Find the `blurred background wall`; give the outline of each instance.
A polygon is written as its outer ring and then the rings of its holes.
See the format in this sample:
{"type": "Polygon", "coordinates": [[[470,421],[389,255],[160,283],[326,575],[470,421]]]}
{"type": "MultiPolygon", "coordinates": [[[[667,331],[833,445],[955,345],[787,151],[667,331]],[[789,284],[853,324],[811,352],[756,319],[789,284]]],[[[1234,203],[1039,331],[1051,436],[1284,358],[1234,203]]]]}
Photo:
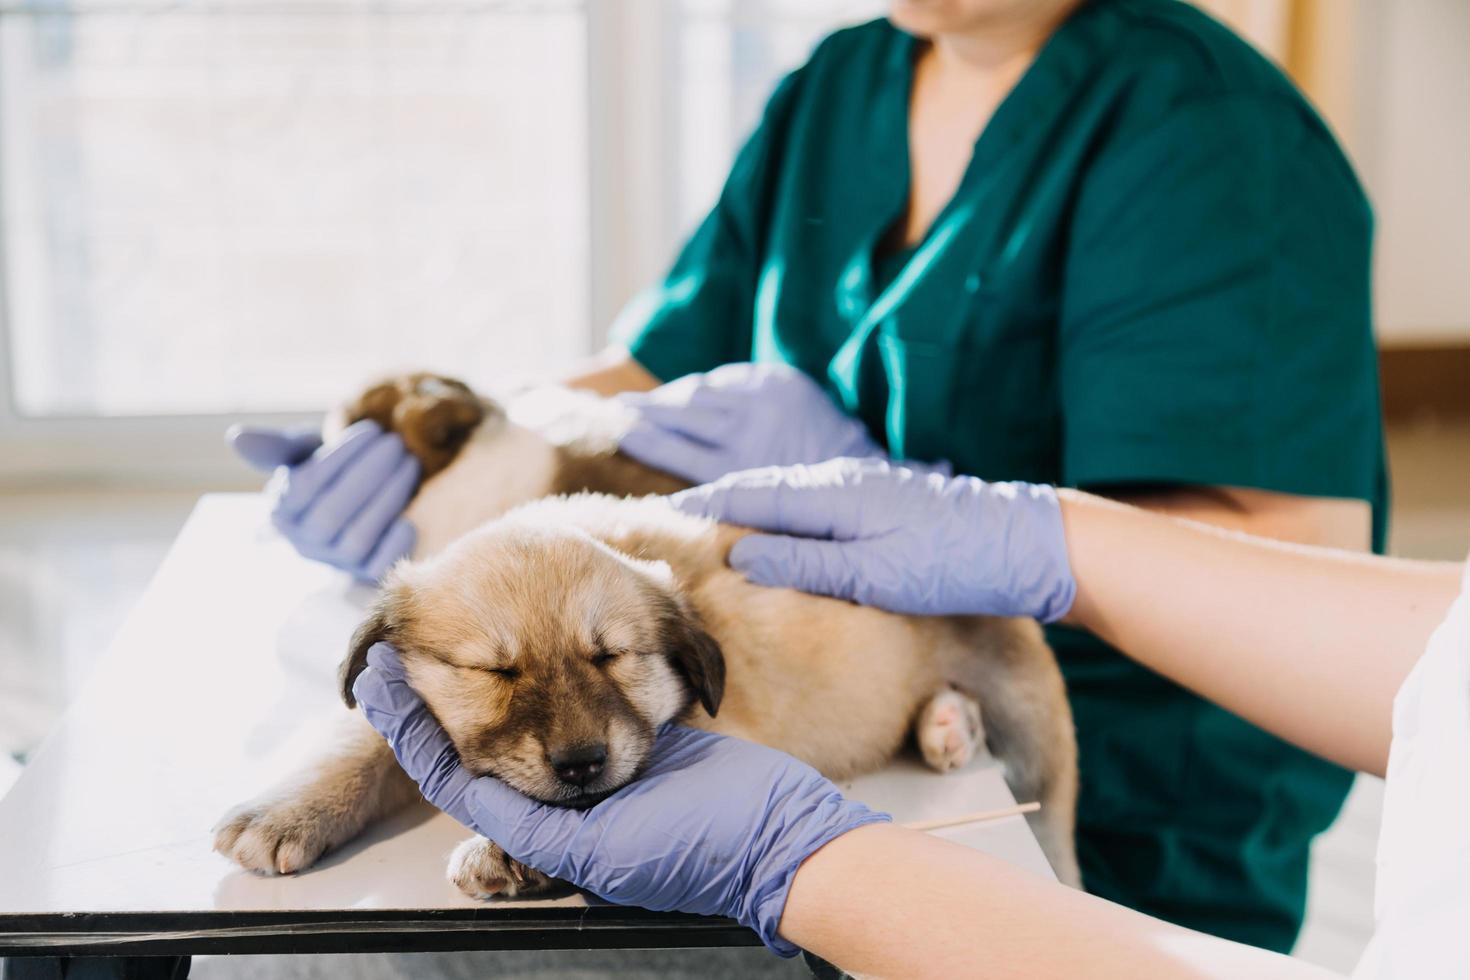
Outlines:
{"type": "MultiPolygon", "coordinates": [[[[411,364],[483,381],[543,374],[598,346],[621,303],[658,274],[707,206],[775,80],[832,27],[882,13],[881,1],[830,0],[0,0],[0,784],[52,724],[141,590],[200,491],[259,486],[225,451],[220,434],[230,421],[307,419],[370,374],[411,364]]],[[[1377,210],[1376,309],[1394,485],[1392,551],[1406,555],[1461,559],[1470,547],[1470,101],[1470,4],[1460,0],[1209,0],[1204,4],[1285,67],[1320,108],[1358,168],[1377,210]]],[[[1304,956],[1339,967],[1351,964],[1371,922],[1369,894],[1379,786],[1363,781],[1344,819],[1320,845],[1304,956]]]]}

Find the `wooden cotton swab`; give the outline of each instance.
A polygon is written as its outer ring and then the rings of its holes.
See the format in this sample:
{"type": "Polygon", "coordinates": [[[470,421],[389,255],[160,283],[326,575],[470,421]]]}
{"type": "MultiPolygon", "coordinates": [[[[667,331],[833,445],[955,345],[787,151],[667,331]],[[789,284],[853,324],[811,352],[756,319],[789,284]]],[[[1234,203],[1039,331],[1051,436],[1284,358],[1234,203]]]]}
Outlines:
{"type": "Polygon", "coordinates": [[[902,825],[906,828],[919,831],[927,831],[1021,815],[1037,811],[1041,808],[1040,802],[1029,802],[1009,807],[985,811],[978,811],[945,818],[908,822],[902,825]]]}

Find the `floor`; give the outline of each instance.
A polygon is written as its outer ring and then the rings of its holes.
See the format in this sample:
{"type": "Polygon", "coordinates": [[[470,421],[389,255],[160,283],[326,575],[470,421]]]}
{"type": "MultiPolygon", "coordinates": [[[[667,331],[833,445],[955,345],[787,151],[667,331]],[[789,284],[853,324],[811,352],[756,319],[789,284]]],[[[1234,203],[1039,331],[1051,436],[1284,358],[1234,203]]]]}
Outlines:
{"type": "MultiPolygon", "coordinates": [[[[84,680],[91,663],[127,615],[193,504],[195,493],[115,491],[0,492],[0,794],[84,680]]],[[[362,980],[415,976],[466,977],[582,978],[608,974],[648,977],[686,976],[700,972],[721,976],[802,976],[801,968],[754,950],[738,951],[648,951],[556,954],[502,953],[444,956],[321,957],[293,963],[289,975],[304,978],[355,975],[362,980]]],[[[1470,423],[1449,425],[1425,421],[1390,428],[1389,438],[1395,490],[1392,550],[1400,555],[1459,560],[1470,550],[1470,423]]],[[[1360,778],[1338,823],[1318,841],[1314,853],[1308,922],[1296,955],[1343,971],[1351,968],[1371,929],[1371,882],[1382,791],[1381,781],[1360,778]]],[[[200,959],[193,975],[221,980],[285,971],[285,964],[251,956],[200,959]]]]}

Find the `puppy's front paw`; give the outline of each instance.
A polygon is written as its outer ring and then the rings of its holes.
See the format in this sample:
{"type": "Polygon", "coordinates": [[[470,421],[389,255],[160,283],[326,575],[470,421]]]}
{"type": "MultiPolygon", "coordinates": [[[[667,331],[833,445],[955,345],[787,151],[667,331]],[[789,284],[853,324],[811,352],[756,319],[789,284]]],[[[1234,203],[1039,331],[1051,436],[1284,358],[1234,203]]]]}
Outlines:
{"type": "Polygon", "coordinates": [[[555,880],[510,858],[497,844],[483,837],[474,837],[464,841],[456,847],[450,858],[447,873],[451,882],[468,896],[479,899],[532,895],[552,888],[555,880]]]}
{"type": "Polygon", "coordinates": [[[922,710],[915,728],[916,735],[924,760],[935,770],[943,772],[964,766],[971,760],[984,738],[979,705],[974,699],[954,689],[947,688],[935,695],[922,710]]]}
{"type": "Polygon", "coordinates": [[[249,802],[232,810],[215,827],[214,850],[249,870],[265,874],[288,874],[308,868],[329,848],[337,844],[338,821],[328,812],[306,800],[276,798],[249,802]]]}

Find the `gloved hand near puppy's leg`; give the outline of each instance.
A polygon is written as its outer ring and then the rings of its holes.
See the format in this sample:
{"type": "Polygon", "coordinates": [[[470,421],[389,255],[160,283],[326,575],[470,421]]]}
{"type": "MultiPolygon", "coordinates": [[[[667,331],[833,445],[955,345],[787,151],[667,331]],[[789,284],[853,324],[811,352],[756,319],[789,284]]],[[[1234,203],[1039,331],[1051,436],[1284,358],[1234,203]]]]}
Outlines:
{"type": "Polygon", "coordinates": [[[237,453],[255,468],[274,472],[266,490],[273,500],[271,520],[301,555],[337,567],[366,582],[376,583],[395,561],[411,553],[417,536],[413,525],[401,516],[419,485],[420,465],[397,436],[364,419],[350,426],[331,445],[324,445],[316,432],[234,426],[226,436],[237,453]]]}
{"type": "Polygon", "coordinates": [[[754,930],[768,947],[785,956],[797,951],[777,933],[793,877],[804,859],[846,831],[890,819],[842,796],[835,786],[809,766],[781,752],[738,739],[671,725],[660,731],[646,769],[637,779],[589,809],[573,810],[536,802],[491,777],[477,777],[465,770],[449,738],[407,682],[395,651],[380,643],[368,652],[368,665],[352,689],[369,722],[387,739],[404,770],[417,782],[426,798],[468,827],[496,842],[515,860],[619,904],[731,917],[754,930]]]}

